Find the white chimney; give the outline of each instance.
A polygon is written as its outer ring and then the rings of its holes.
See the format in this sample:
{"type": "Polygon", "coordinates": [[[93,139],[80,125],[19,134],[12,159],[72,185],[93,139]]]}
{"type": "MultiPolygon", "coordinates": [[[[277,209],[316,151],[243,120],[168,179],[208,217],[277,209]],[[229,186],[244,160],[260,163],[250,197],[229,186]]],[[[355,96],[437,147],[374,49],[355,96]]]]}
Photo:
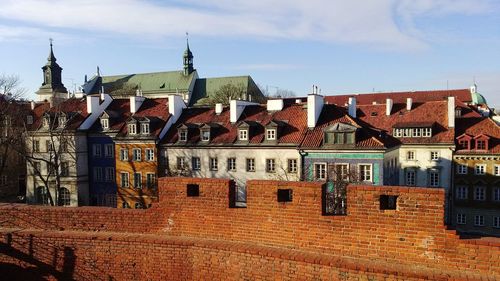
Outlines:
{"type": "Polygon", "coordinates": [[[300,99],[295,99],[295,103],[298,104],[302,103],[302,100],[300,99]]]}
{"type": "Polygon", "coordinates": [[[386,101],[386,115],[389,116],[390,116],[392,111],[393,105],[393,100],[389,98],[387,98],[386,101]]]}
{"type": "Polygon", "coordinates": [[[219,115],[222,113],[223,109],[223,104],[221,103],[217,103],[215,106],[215,112],[218,116],[219,115]]]}
{"type": "Polygon", "coordinates": [[[144,102],[145,98],[140,96],[131,96],[130,99],[130,112],[133,114],[137,112],[142,104],[144,102]]]}
{"type": "Polygon", "coordinates": [[[455,97],[451,96],[449,97],[448,98],[447,106],[448,112],[448,127],[450,128],[454,128],[455,126],[455,97]]]}
{"type": "Polygon", "coordinates": [[[185,103],[182,97],[178,95],[169,95],[168,98],[168,103],[169,113],[177,118],[181,115],[182,111],[182,109],[186,107],[185,103]]]}
{"type": "Polygon", "coordinates": [[[348,113],[351,117],[356,118],[356,98],[354,97],[350,97],[348,101],[348,113]]]}
{"type": "Polygon", "coordinates": [[[31,107],[31,110],[34,110],[36,105],[36,102],[35,101],[31,101],[30,103],[31,107]]]}
{"type": "Polygon", "coordinates": [[[278,111],[282,110],[284,106],[284,102],[283,99],[273,99],[271,100],[267,100],[267,111],[278,111]]]}
{"type": "Polygon", "coordinates": [[[407,98],[406,105],[407,112],[408,110],[409,112],[412,108],[412,98],[407,98]]]}
{"type": "Polygon", "coordinates": [[[324,101],[323,96],[313,94],[309,94],[307,98],[307,123],[309,128],[314,128],[316,125],[322,110],[324,103],[324,101]]]}
{"type": "Polygon", "coordinates": [[[86,96],[87,106],[87,113],[91,114],[93,112],[97,110],[100,104],[99,99],[101,98],[98,96],[92,95],[88,95],[86,96]]]}
{"type": "Polygon", "coordinates": [[[246,105],[259,105],[256,103],[239,100],[231,100],[230,103],[230,122],[232,123],[236,123],[243,112],[246,105]]]}

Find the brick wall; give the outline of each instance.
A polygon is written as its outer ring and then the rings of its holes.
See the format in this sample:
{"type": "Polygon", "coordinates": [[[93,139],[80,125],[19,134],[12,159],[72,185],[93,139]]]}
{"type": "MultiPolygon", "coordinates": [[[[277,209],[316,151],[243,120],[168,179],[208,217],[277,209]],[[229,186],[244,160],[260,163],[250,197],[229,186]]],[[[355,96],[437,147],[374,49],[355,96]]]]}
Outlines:
{"type": "Polygon", "coordinates": [[[78,280],[199,280],[292,279],[307,280],[382,280],[387,277],[393,280],[479,280],[483,276],[500,279],[500,243],[494,239],[459,239],[457,235],[443,226],[443,212],[444,192],[435,189],[388,187],[352,186],[348,188],[348,216],[322,216],[321,185],[317,183],[262,181],[248,181],[247,208],[229,208],[231,181],[218,179],[165,178],[159,181],[159,202],[147,210],[122,210],[95,207],[67,208],[9,205],[0,205],[0,235],[4,236],[0,244],[0,272],[19,274],[41,273],[56,279],[70,276],[78,280]],[[398,195],[397,210],[379,210],[379,198],[381,194],[398,195]],[[276,199],[278,187],[293,189],[293,202],[279,203],[276,199]],[[200,197],[186,197],[186,184],[199,184],[200,197]]]}

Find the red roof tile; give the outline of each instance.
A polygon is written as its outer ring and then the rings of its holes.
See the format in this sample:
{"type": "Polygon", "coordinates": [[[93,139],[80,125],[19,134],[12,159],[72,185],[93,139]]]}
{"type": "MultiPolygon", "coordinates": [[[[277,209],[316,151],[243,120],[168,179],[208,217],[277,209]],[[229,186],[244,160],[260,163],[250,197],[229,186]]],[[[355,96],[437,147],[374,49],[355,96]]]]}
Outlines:
{"type": "MultiPolygon", "coordinates": [[[[485,135],[489,137],[488,144],[488,150],[475,150],[472,143],[472,150],[463,149],[457,144],[456,154],[475,154],[479,153],[490,154],[500,154],[500,127],[491,118],[479,116],[479,117],[458,118],[456,121],[456,126],[457,136],[462,136],[460,135],[466,134],[473,138],[477,138],[477,137],[481,135],[485,135]]],[[[471,142],[474,143],[474,141],[472,138],[471,142]]]]}

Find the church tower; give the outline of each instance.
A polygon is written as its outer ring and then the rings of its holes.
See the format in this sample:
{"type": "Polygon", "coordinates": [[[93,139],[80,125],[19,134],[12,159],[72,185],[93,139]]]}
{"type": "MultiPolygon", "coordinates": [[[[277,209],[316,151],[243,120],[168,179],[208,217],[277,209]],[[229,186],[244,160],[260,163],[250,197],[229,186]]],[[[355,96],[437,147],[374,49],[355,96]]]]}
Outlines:
{"type": "Polygon", "coordinates": [[[193,55],[191,51],[190,51],[188,39],[187,40],[187,47],[184,53],[183,57],[184,71],[184,75],[187,76],[191,74],[194,70],[193,63],[193,55]]]}
{"type": "Polygon", "coordinates": [[[62,69],[57,63],[53,51],[52,39],[50,39],[50,51],[49,55],[47,59],[47,63],[42,67],[43,73],[43,81],[42,85],[36,93],[38,96],[40,101],[46,100],[54,104],[56,104],[62,100],[68,97],[67,90],[63,84],[61,75],[62,69]]]}

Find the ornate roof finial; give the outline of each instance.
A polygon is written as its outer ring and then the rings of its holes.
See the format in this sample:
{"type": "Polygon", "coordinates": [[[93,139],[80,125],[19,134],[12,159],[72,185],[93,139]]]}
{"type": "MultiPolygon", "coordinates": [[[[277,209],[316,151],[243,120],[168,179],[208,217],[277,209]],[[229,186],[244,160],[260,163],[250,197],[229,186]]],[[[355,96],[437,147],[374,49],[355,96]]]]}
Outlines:
{"type": "Polygon", "coordinates": [[[49,62],[55,62],[56,60],[56,59],[53,52],[53,39],[51,38],[49,38],[50,46],[50,53],[48,59],[49,62]]]}

